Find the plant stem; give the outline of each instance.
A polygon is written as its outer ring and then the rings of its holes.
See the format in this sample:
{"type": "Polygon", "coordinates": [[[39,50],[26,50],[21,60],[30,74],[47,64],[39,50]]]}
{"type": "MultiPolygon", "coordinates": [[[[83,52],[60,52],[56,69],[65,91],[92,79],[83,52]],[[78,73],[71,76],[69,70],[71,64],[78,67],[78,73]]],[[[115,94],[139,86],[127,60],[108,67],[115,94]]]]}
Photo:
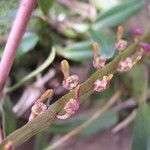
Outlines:
{"type": "Polygon", "coordinates": [[[82,124],[75,128],[75,129],[71,131],[60,139],[57,139],[59,140],[55,142],[51,145],[45,149],[43,150],[52,150],[63,144],[65,142],[77,134],[82,130],[89,126],[92,123],[97,119],[105,112],[118,100],[122,93],[122,90],[118,90],[110,99],[105,105],[94,113],[91,117],[91,118],[86,121],[82,124]]]}
{"type": "Polygon", "coordinates": [[[30,18],[31,14],[33,10],[36,6],[37,5],[37,1],[35,0],[22,0],[20,4],[19,11],[18,9],[17,15],[14,22],[10,33],[6,44],[2,58],[0,64],[0,95],[2,95],[2,91],[9,74],[10,71],[14,60],[16,55],[17,50],[19,46],[21,40],[25,31],[27,24],[30,18]]]}
{"type": "MultiPolygon", "coordinates": [[[[15,131],[8,136],[0,145],[0,150],[3,150],[5,144],[8,140],[12,142],[15,147],[17,147],[19,146],[30,138],[34,135],[43,130],[50,125],[55,121],[56,121],[56,116],[55,118],[56,113],[64,114],[64,110],[63,109],[65,105],[72,97],[73,99],[75,90],[73,90],[67,94],[63,96],[48,108],[48,110],[41,114],[30,122],[15,131]]],[[[80,99],[81,103],[86,100],[86,98],[94,92],[93,90],[93,86],[94,82],[98,79],[102,79],[103,76],[112,73],[114,74],[115,73],[119,62],[124,59],[128,57],[134,53],[139,49],[138,42],[137,44],[133,44],[133,45],[129,47],[117,56],[113,61],[109,63],[102,69],[98,70],[90,77],[84,82],[81,84],[80,89],[80,95],[81,95],[80,99]]],[[[150,34],[147,34],[141,37],[142,42],[143,41],[146,42],[150,42],[150,34]]]]}
{"type": "Polygon", "coordinates": [[[30,80],[41,72],[49,66],[53,61],[55,57],[55,49],[52,49],[52,50],[48,57],[43,64],[36,69],[32,72],[23,78],[22,80],[11,87],[8,88],[8,90],[7,88],[5,92],[8,93],[13,91],[24,85],[24,83],[25,83],[30,80]]]}

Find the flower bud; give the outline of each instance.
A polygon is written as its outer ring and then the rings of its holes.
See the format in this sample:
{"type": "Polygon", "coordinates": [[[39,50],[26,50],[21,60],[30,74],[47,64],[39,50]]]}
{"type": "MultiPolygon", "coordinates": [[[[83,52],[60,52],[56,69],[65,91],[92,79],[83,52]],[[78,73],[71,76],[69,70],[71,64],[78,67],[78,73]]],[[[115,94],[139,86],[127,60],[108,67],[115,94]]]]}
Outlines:
{"type": "Polygon", "coordinates": [[[94,86],[94,91],[100,92],[104,91],[109,88],[109,85],[111,78],[112,80],[113,74],[111,74],[107,76],[103,76],[102,80],[99,80],[99,79],[95,81],[94,86]]]}

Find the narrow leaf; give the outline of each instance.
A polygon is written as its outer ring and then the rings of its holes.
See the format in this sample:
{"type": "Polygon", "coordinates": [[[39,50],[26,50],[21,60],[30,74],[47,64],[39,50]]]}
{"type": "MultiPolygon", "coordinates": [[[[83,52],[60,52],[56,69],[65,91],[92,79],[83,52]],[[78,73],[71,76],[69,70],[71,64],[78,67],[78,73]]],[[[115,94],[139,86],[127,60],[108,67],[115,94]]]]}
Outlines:
{"type": "Polygon", "coordinates": [[[23,54],[34,48],[37,43],[39,40],[38,35],[34,33],[32,33],[26,32],[28,33],[24,33],[26,34],[24,35],[20,45],[18,49],[17,56],[18,57],[22,56],[23,54]]]}
{"type": "Polygon", "coordinates": [[[6,137],[16,129],[16,120],[15,116],[12,111],[12,105],[10,100],[8,96],[7,96],[2,100],[1,105],[2,121],[3,127],[2,125],[3,129],[4,137],[6,137]]]}
{"type": "Polygon", "coordinates": [[[149,150],[150,148],[150,109],[148,105],[146,104],[144,104],[140,106],[138,110],[137,116],[135,122],[133,130],[133,137],[132,146],[132,150],[149,150]]]}
{"type": "Polygon", "coordinates": [[[118,25],[122,23],[126,20],[128,19],[138,12],[144,5],[144,1],[142,0],[137,2],[137,0],[131,1],[126,1],[114,7],[109,10],[104,12],[105,13],[100,13],[97,17],[95,23],[93,25],[93,29],[97,30],[98,29],[106,27],[110,27],[118,25]]]}

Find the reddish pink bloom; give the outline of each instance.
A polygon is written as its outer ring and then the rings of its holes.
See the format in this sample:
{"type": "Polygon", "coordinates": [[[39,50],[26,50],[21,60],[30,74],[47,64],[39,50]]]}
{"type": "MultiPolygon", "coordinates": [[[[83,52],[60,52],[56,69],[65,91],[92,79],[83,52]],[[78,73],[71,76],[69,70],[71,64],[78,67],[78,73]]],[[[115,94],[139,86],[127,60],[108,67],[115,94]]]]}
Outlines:
{"type": "Polygon", "coordinates": [[[94,91],[100,92],[104,91],[109,88],[110,80],[112,79],[113,75],[111,74],[107,76],[103,76],[102,80],[99,80],[99,79],[95,81],[94,86],[94,91]]]}
{"type": "Polygon", "coordinates": [[[136,28],[132,29],[132,32],[133,36],[139,36],[143,35],[143,31],[139,28],[136,28]]]}
{"type": "Polygon", "coordinates": [[[127,48],[128,42],[122,39],[123,34],[124,30],[122,26],[118,26],[117,35],[117,40],[115,46],[118,51],[122,51],[127,48]]]}
{"type": "Polygon", "coordinates": [[[94,43],[93,46],[93,56],[94,54],[93,64],[94,68],[99,69],[101,69],[105,66],[106,62],[106,58],[103,56],[98,56],[98,52],[99,48],[100,47],[98,43],[94,43]]]}
{"type": "Polygon", "coordinates": [[[31,113],[29,117],[29,121],[33,120],[33,119],[39,115],[41,113],[46,111],[47,110],[47,106],[42,102],[38,101],[36,101],[32,107],[31,109],[31,113]]]}
{"type": "Polygon", "coordinates": [[[65,106],[64,109],[66,112],[64,115],[56,115],[56,118],[62,120],[64,120],[68,118],[74,114],[74,112],[75,114],[78,109],[79,109],[80,101],[79,103],[80,99],[79,96],[80,98],[80,86],[78,85],[75,90],[75,99],[73,99],[73,98],[68,101],[65,106]]]}
{"type": "Polygon", "coordinates": [[[63,87],[69,90],[71,90],[76,87],[79,83],[79,79],[78,75],[70,75],[69,72],[69,64],[67,60],[63,60],[61,63],[61,69],[64,75],[64,79],[62,85],[63,83],[63,87]]]}
{"type": "Polygon", "coordinates": [[[122,51],[127,48],[128,44],[128,42],[124,40],[120,40],[116,42],[115,46],[118,51],[122,51]]]}
{"type": "Polygon", "coordinates": [[[140,45],[144,52],[150,52],[150,44],[149,43],[141,42],[140,41],[140,45]]]}
{"type": "Polygon", "coordinates": [[[129,57],[128,57],[124,60],[120,61],[118,66],[117,71],[122,72],[128,72],[133,66],[133,62],[131,58],[129,57]]]}
{"type": "Polygon", "coordinates": [[[67,90],[71,90],[77,86],[79,82],[79,77],[76,75],[72,75],[63,80],[63,84],[62,82],[64,88],[69,89],[67,90]]]}

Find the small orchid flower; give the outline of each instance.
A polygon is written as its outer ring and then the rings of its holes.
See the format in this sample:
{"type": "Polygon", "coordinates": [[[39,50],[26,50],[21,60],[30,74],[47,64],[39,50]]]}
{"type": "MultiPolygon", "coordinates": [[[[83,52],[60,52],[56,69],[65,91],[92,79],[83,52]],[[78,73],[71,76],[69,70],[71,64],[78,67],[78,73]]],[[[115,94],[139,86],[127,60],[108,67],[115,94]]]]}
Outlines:
{"type": "Polygon", "coordinates": [[[99,80],[99,79],[95,81],[94,86],[94,91],[100,92],[104,91],[109,88],[109,84],[113,76],[113,74],[109,74],[108,76],[103,76],[102,80],[99,80]]]}
{"type": "Polygon", "coordinates": [[[105,66],[106,62],[106,58],[103,56],[98,56],[99,44],[98,43],[94,43],[93,46],[93,56],[94,54],[93,64],[94,68],[99,69],[101,69],[105,66]]]}
{"type": "Polygon", "coordinates": [[[133,28],[132,31],[131,31],[134,37],[143,35],[143,31],[139,28],[133,28]]]}
{"type": "Polygon", "coordinates": [[[140,61],[142,57],[142,53],[139,53],[136,57],[134,61],[129,57],[128,57],[124,60],[120,61],[117,69],[118,72],[127,72],[131,70],[134,65],[140,61]]]}
{"type": "Polygon", "coordinates": [[[75,90],[75,99],[73,98],[68,101],[65,106],[64,109],[66,112],[64,115],[56,115],[56,118],[62,120],[64,120],[70,117],[74,114],[75,114],[78,109],[79,109],[80,101],[80,85],[78,85],[75,90]]]}
{"type": "Polygon", "coordinates": [[[79,82],[79,79],[78,75],[70,75],[69,72],[69,64],[67,60],[63,60],[61,63],[61,69],[64,75],[63,87],[69,90],[71,90],[77,86],[79,82]]]}
{"type": "Polygon", "coordinates": [[[124,60],[120,61],[117,69],[118,72],[128,72],[130,69],[131,71],[131,69],[133,66],[133,62],[131,58],[129,57],[128,57],[124,60]]]}
{"type": "Polygon", "coordinates": [[[47,105],[46,105],[43,103],[45,100],[53,95],[53,91],[54,90],[51,89],[47,90],[45,93],[44,91],[44,95],[43,93],[40,98],[34,102],[34,104],[31,109],[31,113],[29,117],[29,121],[33,120],[33,119],[39,115],[41,113],[46,111],[47,109],[47,105]]]}
{"type": "Polygon", "coordinates": [[[134,37],[134,41],[137,42],[138,42],[141,35],[143,35],[143,31],[139,28],[135,28],[132,30],[132,34],[134,37]]]}
{"type": "Polygon", "coordinates": [[[122,39],[123,31],[124,30],[122,26],[120,26],[118,27],[117,36],[117,41],[115,45],[115,46],[118,51],[122,51],[127,48],[128,42],[122,39]]]}
{"type": "Polygon", "coordinates": [[[150,44],[149,43],[141,42],[140,41],[140,45],[143,51],[146,52],[150,52],[150,44]]]}

